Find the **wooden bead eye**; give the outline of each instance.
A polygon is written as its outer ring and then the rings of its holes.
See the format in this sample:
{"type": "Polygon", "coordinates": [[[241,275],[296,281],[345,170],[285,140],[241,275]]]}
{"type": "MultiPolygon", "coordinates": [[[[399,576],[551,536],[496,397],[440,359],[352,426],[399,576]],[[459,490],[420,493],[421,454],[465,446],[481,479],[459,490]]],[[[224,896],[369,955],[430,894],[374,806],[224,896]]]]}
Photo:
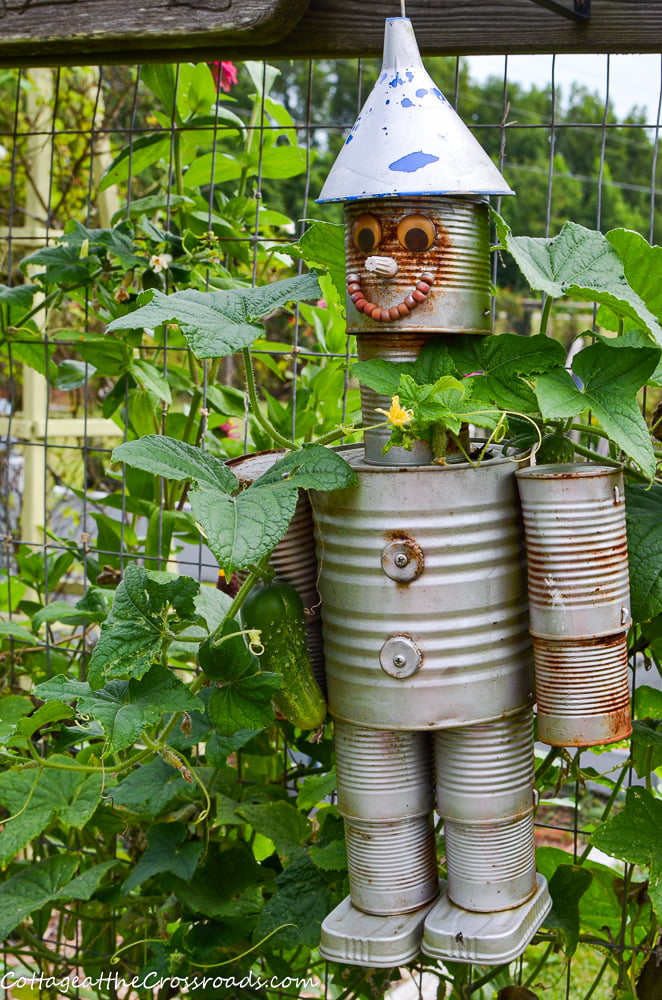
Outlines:
{"type": "Polygon", "coordinates": [[[398,225],[397,234],[400,242],[403,247],[413,253],[420,253],[429,249],[434,241],[436,233],[434,224],[428,217],[418,214],[406,216],[398,225]]]}
{"type": "Polygon", "coordinates": [[[362,252],[367,254],[372,252],[379,244],[381,240],[381,227],[379,221],[375,216],[368,214],[362,214],[354,222],[352,226],[352,239],[356,248],[362,252]]]}

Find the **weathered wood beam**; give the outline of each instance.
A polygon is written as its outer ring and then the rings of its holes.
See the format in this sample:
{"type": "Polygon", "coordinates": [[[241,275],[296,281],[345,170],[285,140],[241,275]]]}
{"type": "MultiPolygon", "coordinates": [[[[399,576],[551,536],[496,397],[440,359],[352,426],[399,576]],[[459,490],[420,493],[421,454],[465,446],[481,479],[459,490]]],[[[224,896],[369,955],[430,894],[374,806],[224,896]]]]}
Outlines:
{"type": "Polygon", "coordinates": [[[291,33],[308,6],[309,0],[135,0],[0,0],[0,65],[47,66],[54,65],[214,60],[232,58],[226,53],[240,46],[256,58],[262,58],[265,48],[274,45],[291,33]]]}
{"type": "MultiPolygon", "coordinates": [[[[65,64],[266,59],[379,56],[382,50],[384,18],[400,15],[400,0],[267,0],[154,0],[131,3],[127,0],[0,0],[0,65],[36,66],[65,64]]],[[[592,0],[590,20],[577,22],[531,0],[406,0],[406,13],[413,20],[423,54],[497,54],[587,52],[662,52],[662,0],[592,0]]]]}
{"type": "MultiPolygon", "coordinates": [[[[529,0],[407,0],[406,12],[413,22],[421,52],[429,54],[498,54],[588,52],[662,52],[662,0],[592,0],[590,20],[586,21],[572,20],[529,0]]],[[[295,32],[278,43],[277,50],[285,57],[302,57],[381,55],[384,18],[400,15],[400,3],[396,0],[312,0],[295,32]]],[[[566,0],[567,7],[572,7],[572,0],[566,0]]]]}

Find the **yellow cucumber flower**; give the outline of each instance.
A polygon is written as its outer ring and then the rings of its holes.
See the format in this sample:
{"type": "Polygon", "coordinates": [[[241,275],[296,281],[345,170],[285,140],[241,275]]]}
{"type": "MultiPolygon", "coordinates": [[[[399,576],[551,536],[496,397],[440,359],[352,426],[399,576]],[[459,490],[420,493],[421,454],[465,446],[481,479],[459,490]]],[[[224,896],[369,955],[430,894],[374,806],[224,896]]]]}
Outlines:
{"type": "Polygon", "coordinates": [[[401,427],[411,422],[414,417],[414,411],[411,409],[405,409],[400,404],[399,395],[393,395],[391,403],[391,408],[387,411],[380,408],[376,408],[376,412],[383,414],[387,418],[388,422],[397,427],[401,427]]]}

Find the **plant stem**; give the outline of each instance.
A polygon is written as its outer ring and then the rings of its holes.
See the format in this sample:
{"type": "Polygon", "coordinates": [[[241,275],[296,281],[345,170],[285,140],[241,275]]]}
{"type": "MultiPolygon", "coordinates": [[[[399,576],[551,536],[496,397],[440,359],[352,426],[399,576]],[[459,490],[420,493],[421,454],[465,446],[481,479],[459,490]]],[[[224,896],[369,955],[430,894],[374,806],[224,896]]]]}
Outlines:
{"type": "Polygon", "coordinates": [[[127,760],[123,764],[112,767],[86,765],[66,764],[60,761],[56,762],[46,758],[37,757],[33,760],[15,766],[22,770],[38,767],[43,767],[82,773],[99,773],[107,775],[115,775],[129,769],[152,755],[150,748],[136,754],[127,760]]]}
{"type": "Polygon", "coordinates": [[[251,570],[234,598],[223,619],[217,627],[210,637],[210,644],[213,646],[217,640],[222,637],[222,630],[226,621],[235,618],[246,598],[255,584],[263,577],[267,566],[270,554],[266,554],[259,562],[254,569],[251,570]]]}
{"type": "Polygon", "coordinates": [[[347,426],[341,425],[330,431],[315,440],[315,443],[321,445],[325,445],[329,444],[361,429],[353,426],[347,426]]]}
{"type": "Polygon", "coordinates": [[[547,295],[545,299],[541,315],[540,328],[540,334],[546,334],[548,324],[553,302],[553,296],[547,295]]]}
{"type": "MultiPolygon", "coordinates": [[[[604,823],[608,817],[615,801],[620,791],[626,775],[627,766],[623,766],[611,792],[610,796],[602,812],[600,819],[600,823],[604,823]]],[[[577,860],[577,864],[580,865],[587,859],[591,849],[591,845],[589,843],[577,860]]]]}
{"type": "Polygon", "coordinates": [[[202,393],[197,387],[192,394],[191,400],[182,438],[183,441],[190,443],[191,433],[197,417],[202,397],[202,393]]]}
{"type": "Polygon", "coordinates": [[[296,450],[296,443],[288,439],[282,435],[273,426],[261,412],[256,390],[254,374],[252,368],[252,361],[249,348],[243,348],[242,352],[245,368],[245,377],[251,408],[254,415],[258,422],[275,443],[288,450],[296,450]]]}

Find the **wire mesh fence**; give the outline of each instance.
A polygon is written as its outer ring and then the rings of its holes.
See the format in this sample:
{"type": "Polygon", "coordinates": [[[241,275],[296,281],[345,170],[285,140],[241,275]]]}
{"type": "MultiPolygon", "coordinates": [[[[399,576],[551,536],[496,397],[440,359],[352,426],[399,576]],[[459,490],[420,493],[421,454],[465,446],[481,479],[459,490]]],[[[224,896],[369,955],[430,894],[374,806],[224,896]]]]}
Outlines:
{"type": "MultiPolygon", "coordinates": [[[[305,271],[299,242],[313,220],[340,223],[340,207],[314,204],[322,181],[379,70],[376,61],[236,65],[215,64],[1,71],[0,170],[5,197],[0,205],[0,315],[4,327],[0,389],[2,563],[0,601],[5,623],[0,676],[20,716],[31,677],[41,683],[64,674],[82,685],[89,678],[90,657],[111,596],[129,564],[186,575],[215,590],[219,564],[195,529],[187,482],[157,480],[110,462],[114,445],[148,434],[167,434],[225,461],[273,445],[248,410],[245,356],[196,354],[175,324],[164,322],[124,336],[104,333],[108,322],[120,322],[144,294],[252,287],[305,271]],[[37,614],[31,645],[20,631],[37,614]]],[[[496,205],[517,234],[554,235],[567,218],[600,231],[623,226],[659,243],[662,176],[658,154],[662,87],[652,96],[653,120],[636,109],[619,120],[613,110],[608,56],[603,95],[557,91],[553,58],[548,87],[530,89],[509,81],[507,56],[501,77],[478,87],[462,59],[431,60],[442,88],[519,194],[496,205]]],[[[7,935],[3,969],[52,977],[40,996],[134,996],[133,988],[113,980],[63,989],[55,981],[74,971],[105,974],[116,951],[132,948],[123,975],[140,967],[160,979],[180,975],[181,942],[175,897],[183,868],[165,867],[166,893],[149,892],[131,902],[97,885],[59,905],[55,893],[35,897],[38,914],[7,935]]],[[[558,927],[547,927],[509,971],[449,966],[456,996],[577,998],[645,996],[633,984],[657,944],[657,927],[640,871],[604,858],[603,888],[620,902],[620,918],[565,929],[576,948],[563,944],[558,927]]],[[[330,279],[319,300],[271,311],[251,351],[257,387],[270,422],[285,439],[311,441],[358,417],[358,390],[348,371],[356,346],[346,335],[330,279]]],[[[194,815],[193,795],[166,793],[192,759],[260,794],[261,786],[293,788],[330,764],[330,740],[315,751],[281,727],[270,750],[217,739],[211,756],[190,718],[173,742],[175,761],[160,756],[154,781],[165,790],[161,801],[150,785],[154,815],[184,831],[194,815]]],[[[563,850],[574,873],[588,852],[590,830],[636,778],[624,746],[605,754],[560,751],[538,760],[543,800],[537,819],[538,842],[552,853],[563,850]]],[[[277,985],[232,982],[200,987],[199,996],[443,997],[443,980],[433,962],[403,972],[347,972],[316,957],[313,932],[293,949],[285,942],[262,969],[277,985]],[[292,950],[309,955],[310,984],[299,984],[292,950]]],[[[154,848],[138,786],[104,781],[102,796],[113,818],[99,819],[93,835],[73,815],[75,795],[54,827],[55,806],[14,844],[19,858],[39,862],[63,854],[120,866],[154,848]]],[[[243,941],[259,967],[261,941],[287,922],[285,911],[257,925],[252,886],[240,884],[214,911],[197,910],[201,897],[186,897],[192,913],[211,912],[210,941],[202,925],[194,944],[199,968],[240,960],[243,941]]],[[[535,334],[544,303],[526,294],[507,260],[493,256],[497,329],[535,334]]],[[[47,715],[27,738],[37,750],[55,738],[55,751],[100,768],[82,723],[47,715]]],[[[553,334],[569,350],[575,334],[594,328],[595,316],[579,303],[562,303],[553,314],[553,334]]],[[[313,923],[343,879],[332,866],[308,918],[313,923]]],[[[219,825],[238,823],[228,813],[225,778],[213,789],[219,825]]],[[[3,788],[8,815],[21,815],[16,796],[35,793],[34,773],[34,784],[3,788]]],[[[635,639],[632,661],[648,686],[661,686],[635,639]]],[[[185,642],[171,646],[178,670],[193,671],[185,642]]],[[[250,835],[261,862],[269,855],[267,830],[250,835]]],[[[658,401],[655,389],[638,397],[649,421],[658,401]]],[[[122,770],[129,743],[115,742],[115,764],[122,770]]],[[[12,856],[12,820],[5,824],[6,862],[12,856]]],[[[331,821],[321,824],[323,846],[332,843],[331,821]]],[[[25,996],[5,978],[3,997],[25,996]]],[[[154,995],[179,995],[173,979],[154,995]]],[[[345,443],[361,438],[348,430],[345,443]]]]}

